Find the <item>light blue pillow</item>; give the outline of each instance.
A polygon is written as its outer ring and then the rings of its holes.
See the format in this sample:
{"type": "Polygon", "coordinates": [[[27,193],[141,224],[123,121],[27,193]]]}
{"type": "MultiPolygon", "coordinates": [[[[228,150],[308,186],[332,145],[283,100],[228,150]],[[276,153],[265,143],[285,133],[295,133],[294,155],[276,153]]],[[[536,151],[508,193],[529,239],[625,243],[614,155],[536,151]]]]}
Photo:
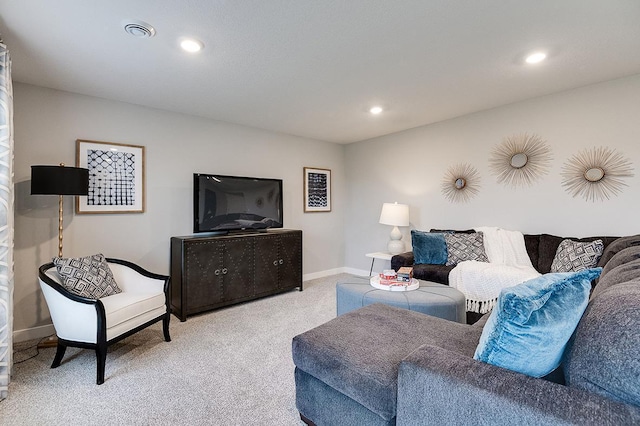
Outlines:
{"type": "Polygon", "coordinates": [[[549,273],[513,287],[506,288],[501,291],[496,304],[484,328],[474,355],[474,359],[515,371],[534,377],[544,377],[559,366],[566,346],[586,308],[591,288],[591,281],[599,276],[602,268],[593,268],[577,272],[549,273]]]}
{"type": "Polygon", "coordinates": [[[447,246],[443,233],[432,233],[414,230],[411,231],[412,244],[415,264],[429,264],[444,265],[447,260],[447,246]]]}

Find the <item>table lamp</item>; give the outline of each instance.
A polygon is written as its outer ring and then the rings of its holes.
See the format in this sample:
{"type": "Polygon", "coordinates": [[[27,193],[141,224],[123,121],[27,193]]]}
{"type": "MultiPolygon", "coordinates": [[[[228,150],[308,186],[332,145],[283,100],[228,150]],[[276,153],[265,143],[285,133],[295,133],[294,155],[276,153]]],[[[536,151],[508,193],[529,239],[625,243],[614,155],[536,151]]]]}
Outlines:
{"type": "Polygon", "coordinates": [[[402,235],[397,226],[409,226],[409,206],[405,204],[400,204],[396,203],[384,203],[382,209],[379,221],[380,224],[391,225],[394,227],[390,234],[390,239],[388,243],[388,251],[392,254],[399,254],[405,251],[405,247],[402,241],[402,235]]]}
{"type": "Polygon", "coordinates": [[[89,172],[86,168],[66,167],[61,162],[59,166],[37,165],[31,166],[31,195],[59,195],[59,222],[58,235],[59,245],[58,256],[62,258],[63,252],[63,195],[88,195],[89,172]]]}

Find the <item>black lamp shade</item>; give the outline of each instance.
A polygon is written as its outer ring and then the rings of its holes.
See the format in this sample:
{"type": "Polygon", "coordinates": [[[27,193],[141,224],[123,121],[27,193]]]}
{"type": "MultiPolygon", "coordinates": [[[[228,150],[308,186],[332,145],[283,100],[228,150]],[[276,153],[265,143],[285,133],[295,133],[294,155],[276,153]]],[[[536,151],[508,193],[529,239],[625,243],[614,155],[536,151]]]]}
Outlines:
{"type": "Polygon", "coordinates": [[[31,167],[31,194],[36,195],[88,195],[88,180],[89,173],[88,169],[82,168],[59,166],[35,165],[31,167]]]}

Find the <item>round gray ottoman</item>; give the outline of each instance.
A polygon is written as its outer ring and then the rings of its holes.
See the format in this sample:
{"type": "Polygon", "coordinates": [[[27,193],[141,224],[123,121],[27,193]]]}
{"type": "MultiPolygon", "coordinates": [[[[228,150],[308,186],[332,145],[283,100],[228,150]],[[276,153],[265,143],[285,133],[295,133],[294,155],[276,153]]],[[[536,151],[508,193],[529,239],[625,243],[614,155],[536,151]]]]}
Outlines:
{"type": "Polygon", "coordinates": [[[461,323],[466,323],[465,295],[456,289],[442,284],[420,280],[420,288],[410,291],[389,291],[377,289],[371,286],[368,278],[354,278],[347,282],[336,283],[337,315],[341,315],[347,312],[375,303],[381,303],[422,313],[461,323]]]}

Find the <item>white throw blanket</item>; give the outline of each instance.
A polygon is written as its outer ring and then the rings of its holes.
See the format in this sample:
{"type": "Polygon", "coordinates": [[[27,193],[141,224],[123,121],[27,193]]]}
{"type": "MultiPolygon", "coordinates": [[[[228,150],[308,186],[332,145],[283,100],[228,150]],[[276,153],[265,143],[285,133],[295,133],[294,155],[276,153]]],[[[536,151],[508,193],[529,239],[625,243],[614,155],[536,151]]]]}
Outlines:
{"type": "Polygon", "coordinates": [[[467,311],[486,313],[490,311],[494,306],[501,289],[516,285],[541,275],[533,267],[526,251],[523,233],[516,231],[510,231],[492,227],[480,227],[474,229],[478,232],[483,232],[484,248],[490,262],[465,261],[458,264],[449,274],[449,285],[465,294],[467,311]]]}

